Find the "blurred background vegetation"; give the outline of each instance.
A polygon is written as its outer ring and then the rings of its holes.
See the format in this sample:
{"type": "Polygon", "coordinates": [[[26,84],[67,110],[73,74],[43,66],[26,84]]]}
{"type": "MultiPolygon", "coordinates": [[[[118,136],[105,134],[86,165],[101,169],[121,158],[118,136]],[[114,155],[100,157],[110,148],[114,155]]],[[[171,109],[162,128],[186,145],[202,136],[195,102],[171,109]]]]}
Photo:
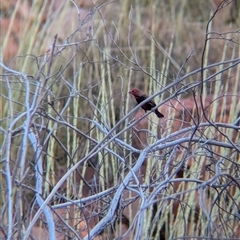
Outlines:
{"type": "MultiPolygon", "coordinates": [[[[36,159],[30,143],[23,140],[26,104],[31,105],[31,122],[29,126],[38,136],[39,143],[42,147],[44,176],[43,197],[47,196],[56,183],[68,169],[86,156],[105,136],[92,121],[96,121],[107,130],[111,129],[135,106],[135,102],[130,99],[127,94],[130,88],[137,87],[150,94],[158,92],[176,79],[203,67],[220,62],[239,58],[239,48],[240,6],[239,1],[227,1],[213,0],[203,1],[193,0],[189,1],[161,0],[92,1],[34,0],[3,0],[0,5],[1,19],[1,34],[0,39],[2,64],[0,87],[1,122],[0,143],[2,145],[0,209],[6,201],[5,158],[5,152],[8,141],[6,135],[11,131],[10,165],[13,181],[13,201],[16,201],[18,184],[24,184],[20,211],[15,213],[25,217],[29,207],[33,208],[35,176],[34,166],[36,159]],[[209,21],[219,5],[223,7],[219,9],[210,23],[209,21]],[[206,30],[207,24],[211,33],[207,35],[206,30]],[[23,160],[23,148],[27,152],[23,160]],[[206,38],[210,39],[206,48],[206,38]],[[186,60],[191,53],[190,59],[186,60]]],[[[118,184],[125,173],[125,168],[114,156],[104,151],[100,151],[88,161],[83,163],[67,180],[59,191],[59,196],[53,199],[53,204],[64,202],[68,199],[76,199],[87,196],[92,192],[100,192],[118,184]]],[[[211,95],[214,99],[224,95],[232,96],[230,103],[223,102],[221,112],[217,111],[219,104],[213,105],[211,120],[225,121],[224,108],[228,110],[228,121],[232,123],[237,119],[239,106],[239,66],[222,71],[225,65],[221,64],[210,68],[204,74],[205,78],[219,72],[220,74],[206,83],[203,90],[204,97],[211,95]]],[[[168,210],[162,223],[151,230],[151,212],[148,216],[143,239],[151,235],[153,239],[160,239],[155,229],[164,228],[164,222],[168,217],[168,210]]],[[[112,142],[107,146],[130,163],[135,162],[135,155],[112,142]]],[[[180,86],[196,83],[202,79],[201,72],[199,71],[182,80],[180,86]]],[[[154,99],[159,103],[172,96],[179,86],[175,86],[154,99]]],[[[172,227],[162,239],[175,239],[182,234],[182,230],[172,227]]],[[[192,221],[190,236],[203,235],[199,226],[192,221]]],[[[132,132],[127,131],[120,135],[121,140],[131,144],[132,132]]],[[[115,129],[114,134],[128,127],[129,121],[124,121],[115,129]]],[[[192,91],[185,91],[179,98],[186,99],[191,96],[192,91]]],[[[3,209],[3,226],[7,225],[7,215],[3,209]]],[[[188,205],[193,205],[195,200],[189,195],[188,205]]],[[[157,124],[153,124],[152,135],[156,134],[157,124]]],[[[199,95],[201,89],[197,86],[194,90],[199,95]]],[[[225,237],[236,236],[227,232],[225,237]]],[[[147,168],[151,172],[154,167],[152,165],[147,168]]],[[[147,175],[146,182],[152,177],[147,175]]],[[[192,168],[199,166],[199,161],[192,168]]],[[[189,219],[194,214],[189,212],[189,219]]],[[[200,226],[204,229],[204,223],[200,226]]]]}

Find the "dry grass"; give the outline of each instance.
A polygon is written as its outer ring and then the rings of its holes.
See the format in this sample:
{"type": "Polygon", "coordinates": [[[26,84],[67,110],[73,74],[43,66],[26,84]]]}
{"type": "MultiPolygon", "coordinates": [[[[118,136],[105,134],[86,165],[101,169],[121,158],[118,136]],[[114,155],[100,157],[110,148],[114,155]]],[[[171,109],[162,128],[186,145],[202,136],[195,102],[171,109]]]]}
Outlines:
{"type": "MultiPolygon", "coordinates": [[[[95,5],[89,6],[89,1],[33,1],[31,5],[28,1],[21,0],[16,2],[4,1],[1,7],[2,14],[0,43],[3,47],[1,67],[1,93],[0,104],[2,104],[0,138],[2,158],[1,163],[1,185],[2,193],[0,198],[2,229],[8,236],[15,231],[27,235],[37,219],[37,215],[26,214],[27,210],[37,211],[44,201],[53,209],[57,209],[61,202],[67,203],[106,191],[113,187],[112,191],[102,198],[85,203],[86,207],[78,206],[80,210],[70,215],[66,214],[66,218],[83,219],[90,227],[87,232],[103,220],[114,204],[113,198],[121,195],[117,195],[127,176],[137,169],[141,172],[137,177],[131,176],[132,184],[121,193],[126,196],[119,201],[116,212],[112,217],[112,224],[116,223],[123,210],[129,221],[129,234],[125,239],[158,239],[164,235],[165,239],[180,239],[185,236],[217,237],[222,236],[233,239],[239,234],[234,218],[237,205],[238,193],[235,189],[239,180],[237,170],[233,173],[228,169],[239,168],[238,149],[238,140],[229,127],[217,128],[214,123],[232,123],[238,118],[239,100],[239,43],[238,22],[229,22],[229,11],[231,11],[231,1],[226,1],[210,21],[220,1],[175,1],[97,1],[95,5]],[[209,125],[205,130],[200,129],[196,137],[221,141],[224,146],[212,147],[213,158],[219,160],[224,159],[224,173],[233,175],[237,182],[231,182],[227,176],[224,180],[216,172],[205,176],[203,192],[198,187],[199,183],[185,181],[175,187],[171,177],[162,188],[158,188],[167,178],[163,170],[167,161],[172,155],[167,153],[177,149],[172,146],[165,149],[149,150],[143,171],[136,163],[143,161],[140,155],[158,140],[157,133],[160,129],[162,136],[167,138],[172,131],[172,118],[177,118],[171,108],[165,117],[164,128],[160,128],[157,119],[149,115],[148,141],[141,152],[131,147],[131,127],[135,125],[132,115],[128,114],[134,106],[134,102],[128,97],[127,93],[133,85],[155,95],[155,101],[160,104],[171,99],[191,98],[194,93],[210,105],[209,125]],[[208,186],[212,190],[209,180],[214,176],[226,187],[220,195],[217,187],[207,204],[206,210],[202,201],[208,186]],[[224,198],[216,202],[217,197],[224,195],[233,196],[226,207],[224,198]],[[233,147],[226,150],[223,143],[230,143],[234,142],[233,147]],[[182,207],[176,208],[174,198],[178,198],[182,207]],[[137,197],[139,198],[128,206],[127,200],[137,197]],[[198,216],[199,221],[195,221],[195,211],[199,211],[198,216]],[[213,100],[210,104],[207,99],[210,94],[213,100]],[[187,188],[191,193],[183,194],[187,188]],[[232,229],[228,226],[227,221],[231,222],[232,229]],[[223,99],[219,105],[218,97],[223,99]],[[179,221],[184,225],[179,228],[179,221]]],[[[181,154],[177,155],[171,164],[177,164],[173,171],[177,169],[179,162],[193,159],[190,170],[184,171],[182,178],[186,180],[189,176],[197,181],[201,178],[201,172],[207,159],[205,150],[194,143],[190,154],[190,139],[181,154]]],[[[103,235],[117,237],[121,233],[121,222],[116,229],[102,225],[103,235]]],[[[200,101],[197,106],[193,103],[188,111],[195,111],[199,108],[198,124],[202,123],[203,108],[200,101]]],[[[51,225],[51,218],[46,207],[44,214],[49,229],[51,225]]],[[[67,229],[74,233],[73,225],[67,229]]]]}

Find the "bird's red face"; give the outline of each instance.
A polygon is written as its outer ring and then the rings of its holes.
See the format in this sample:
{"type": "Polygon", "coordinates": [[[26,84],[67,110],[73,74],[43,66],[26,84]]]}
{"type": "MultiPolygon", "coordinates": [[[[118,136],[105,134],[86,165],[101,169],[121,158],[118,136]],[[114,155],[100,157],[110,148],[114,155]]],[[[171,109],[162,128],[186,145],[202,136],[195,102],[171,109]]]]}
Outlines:
{"type": "Polygon", "coordinates": [[[131,89],[133,90],[129,91],[129,94],[131,94],[135,96],[137,96],[139,92],[139,90],[137,89],[131,89]]]}

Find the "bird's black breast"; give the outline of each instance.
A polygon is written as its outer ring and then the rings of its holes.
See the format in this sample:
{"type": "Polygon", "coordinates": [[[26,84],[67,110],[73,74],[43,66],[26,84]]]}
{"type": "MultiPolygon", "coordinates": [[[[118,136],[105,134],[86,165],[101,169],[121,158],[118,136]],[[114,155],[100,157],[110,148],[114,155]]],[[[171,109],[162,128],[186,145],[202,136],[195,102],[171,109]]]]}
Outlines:
{"type": "Polygon", "coordinates": [[[139,104],[147,98],[146,96],[138,96],[140,97],[136,97],[136,100],[138,104],[139,104]]]}
{"type": "MultiPolygon", "coordinates": [[[[141,107],[146,111],[146,110],[150,110],[156,106],[155,102],[152,100],[150,100],[141,107]]],[[[139,105],[142,101],[143,101],[149,97],[145,95],[142,96],[136,97],[136,100],[139,105]]]]}

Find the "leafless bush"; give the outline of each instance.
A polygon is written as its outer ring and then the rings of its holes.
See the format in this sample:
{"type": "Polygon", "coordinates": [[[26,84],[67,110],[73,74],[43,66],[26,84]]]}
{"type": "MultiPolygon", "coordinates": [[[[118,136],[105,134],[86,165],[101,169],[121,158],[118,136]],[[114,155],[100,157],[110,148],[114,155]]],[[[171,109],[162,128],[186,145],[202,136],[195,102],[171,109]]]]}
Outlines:
{"type": "MultiPolygon", "coordinates": [[[[221,18],[222,11],[230,6],[231,1],[223,1],[216,8],[206,26],[205,38],[198,67],[193,70],[192,59],[197,60],[192,49],[181,65],[173,56],[174,35],[168,46],[163,47],[155,34],[158,28],[153,15],[150,30],[138,26],[139,10],[127,4],[122,6],[128,13],[128,19],[123,17],[119,19],[124,27],[120,29],[118,25],[107,18],[107,13],[114,15],[114,11],[121,9],[120,5],[105,1],[101,4],[93,6],[92,10],[82,19],[76,3],[71,0],[78,17],[78,23],[74,30],[62,41],[57,34],[52,40],[51,47],[39,56],[34,54],[20,55],[11,61],[9,66],[1,62],[2,109],[1,124],[1,212],[0,216],[2,238],[35,239],[47,238],[52,239],[152,239],[236,239],[240,238],[239,217],[239,112],[239,30],[223,32],[214,29],[214,20],[221,18]],[[134,107],[127,94],[132,85],[153,93],[143,104],[151,98],[155,99],[166,118],[159,121],[151,112],[143,113],[139,105],[134,107]],[[215,43],[223,47],[218,56],[214,56],[215,43]]],[[[150,7],[153,14],[157,13],[156,9],[150,7]]]]}

